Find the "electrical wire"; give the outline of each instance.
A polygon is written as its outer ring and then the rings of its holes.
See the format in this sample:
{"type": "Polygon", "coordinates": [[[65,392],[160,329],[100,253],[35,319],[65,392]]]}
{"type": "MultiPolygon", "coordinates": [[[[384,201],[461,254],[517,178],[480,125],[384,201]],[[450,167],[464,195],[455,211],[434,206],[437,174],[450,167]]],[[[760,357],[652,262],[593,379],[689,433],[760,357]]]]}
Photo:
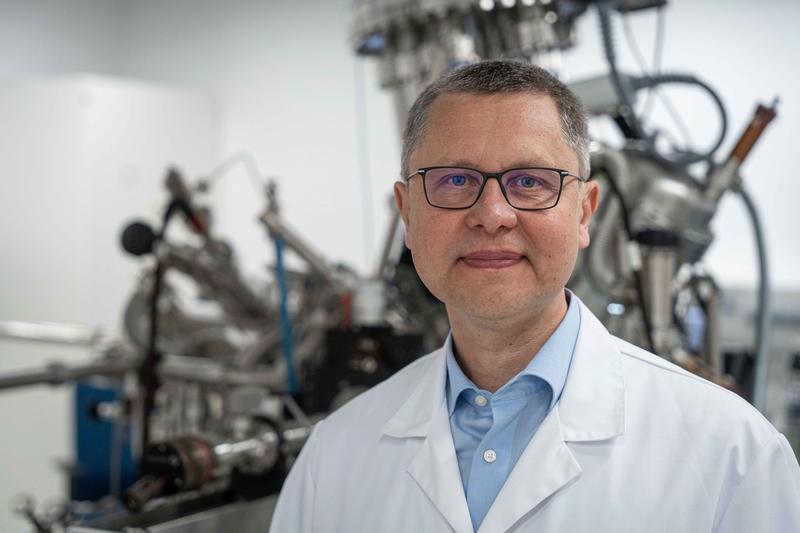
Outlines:
{"type": "MultiPolygon", "coordinates": [[[[654,46],[651,73],[658,74],[662,73],[663,56],[666,33],[665,31],[666,19],[663,6],[657,7],[656,30],[656,36],[654,46]]],[[[643,108],[643,116],[646,120],[652,109],[653,97],[652,99],[653,91],[648,91],[647,99],[643,108]]]]}
{"type": "MultiPolygon", "coordinates": [[[[159,385],[157,370],[163,355],[158,349],[158,325],[159,311],[158,306],[163,288],[163,280],[168,267],[156,251],[156,262],[153,273],[153,284],[149,304],[149,326],[147,347],[145,355],[137,370],[137,375],[142,391],[141,399],[142,415],[140,450],[144,450],[146,446],[150,441],[150,417],[155,406],[155,395],[159,385]]],[[[179,209],[179,200],[173,200],[167,207],[162,218],[162,224],[157,236],[158,241],[163,241],[168,226],[174,215],[179,209]]]]}
{"type": "MultiPolygon", "coordinates": [[[[624,125],[631,131],[625,132],[627,136],[648,141],[648,150],[657,155],[653,139],[645,134],[640,119],[633,108],[632,93],[642,89],[654,89],[668,83],[679,83],[699,86],[709,94],[717,105],[720,113],[720,134],[712,148],[702,154],[689,150],[676,150],[676,162],[685,166],[704,161],[711,161],[715,152],[721,145],[727,132],[727,116],[723,103],[715,91],[708,85],[691,75],[655,73],[624,83],[617,67],[617,59],[614,44],[614,34],[611,16],[611,4],[609,0],[597,0],[597,7],[604,50],[608,64],[611,78],[619,99],[619,112],[624,125]]],[[[659,70],[662,53],[664,36],[657,40],[655,52],[659,70]]],[[[659,31],[663,34],[663,18],[659,25],[659,31]]],[[[638,51],[639,59],[644,63],[642,53],[638,51]]]]}
{"type": "MultiPolygon", "coordinates": [[[[622,16],[624,34],[629,48],[643,76],[653,76],[661,73],[661,64],[663,56],[664,32],[664,22],[663,7],[659,6],[657,16],[658,20],[654,48],[654,55],[652,67],[648,67],[630,24],[630,15],[622,16]]],[[[646,98],[641,115],[643,122],[647,119],[652,109],[653,96],[660,100],[668,114],[680,132],[683,139],[685,150],[694,144],[690,131],[670,99],[666,94],[657,87],[648,88],[646,98]]]]}
{"type": "Polygon", "coordinates": [[[766,393],[769,365],[771,306],[769,274],[765,239],[758,211],[751,197],[739,183],[735,188],[744,204],[748,215],[751,219],[757,251],[759,276],[757,311],[758,318],[755,343],[756,348],[755,375],[753,390],[753,405],[763,413],[765,412],[766,402],[766,393]]]}
{"type": "Polygon", "coordinates": [[[691,151],[678,151],[679,156],[676,161],[680,164],[687,165],[703,161],[711,161],[715,152],[719,149],[723,142],[727,133],[728,121],[726,109],[719,95],[707,84],[698,78],[690,74],[668,73],[661,73],[632,80],[633,87],[637,90],[657,87],[667,84],[681,84],[698,86],[710,96],[716,105],[719,113],[720,127],[718,137],[712,147],[702,154],[691,151]]]}
{"type": "Polygon", "coordinates": [[[629,48],[642,74],[647,74],[655,71],[656,69],[655,65],[648,67],[634,34],[630,24],[630,14],[626,14],[622,17],[624,34],[629,48]]]}
{"type": "Polygon", "coordinates": [[[619,102],[619,115],[630,130],[630,134],[635,138],[643,140],[648,140],[633,107],[633,100],[630,88],[622,79],[617,67],[616,51],[614,41],[614,34],[611,15],[611,4],[609,0],[598,0],[596,4],[598,11],[601,34],[604,50],[609,68],[611,78],[615,88],[619,102]]]}

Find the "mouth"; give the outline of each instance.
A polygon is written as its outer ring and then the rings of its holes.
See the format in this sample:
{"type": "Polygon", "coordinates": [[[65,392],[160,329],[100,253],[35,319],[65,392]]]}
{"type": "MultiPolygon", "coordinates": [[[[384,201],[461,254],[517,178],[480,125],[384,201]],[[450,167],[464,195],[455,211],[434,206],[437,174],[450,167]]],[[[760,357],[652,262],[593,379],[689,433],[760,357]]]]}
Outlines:
{"type": "Polygon", "coordinates": [[[481,269],[499,269],[508,268],[516,265],[524,259],[523,255],[517,252],[511,251],[497,251],[483,250],[466,254],[459,259],[469,267],[481,269]]]}

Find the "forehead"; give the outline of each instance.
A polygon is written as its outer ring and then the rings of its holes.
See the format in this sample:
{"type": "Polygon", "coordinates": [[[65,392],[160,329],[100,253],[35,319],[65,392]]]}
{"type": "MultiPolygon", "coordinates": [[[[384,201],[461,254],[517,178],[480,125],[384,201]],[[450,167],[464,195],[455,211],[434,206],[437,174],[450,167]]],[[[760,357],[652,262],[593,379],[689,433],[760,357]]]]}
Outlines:
{"type": "Polygon", "coordinates": [[[564,140],[560,116],[555,103],[550,96],[526,93],[484,94],[457,93],[441,95],[435,100],[430,108],[425,133],[418,147],[411,156],[412,167],[457,164],[468,164],[484,170],[499,170],[512,167],[532,165],[556,167],[577,172],[577,158],[564,140]]]}

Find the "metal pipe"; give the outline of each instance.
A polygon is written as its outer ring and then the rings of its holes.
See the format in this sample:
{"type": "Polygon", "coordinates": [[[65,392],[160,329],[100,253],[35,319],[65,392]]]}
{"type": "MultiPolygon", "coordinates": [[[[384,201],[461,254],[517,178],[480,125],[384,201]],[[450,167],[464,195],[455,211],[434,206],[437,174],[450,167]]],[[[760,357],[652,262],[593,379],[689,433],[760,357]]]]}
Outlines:
{"type": "Polygon", "coordinates": [[[259,367],[243,370],[228,368],[217,362],[203,358],[168,354],[163,359],[158,372],[160,377],[165,380],[178,380],[204,384],[223,385],[251,385],[262,386],[275,390],[285,390],[285,381],[280,368],[276,367],[259,367]]]}
{"type": "Polygon", "coordinates": [[[338,289],[341,285],[333,270],[322,257],[315,252],[299,237],[295,233],[285,226],[277,215],[266,211],[261,215],[260,220],[274,237],[280,237],[284,242],[291,249],[307,262],[313,272],[324,278],[326,282],[338,289]]]}
{"type": "Polygon", "coordinates": [[[84,346],[94,346],[105,336],[101,329],[82,325],[17,321],[0,321],[0,338],[7,338],[27,341],[84,346]]]}
{"type": "Polygon", "coordinates": [[[653,349],[655,353],[664,356],[670,356],[670,337],[673,325],[672,310],[671,284],[676,268],[676,254],[674,249],[661,247],[647,249],[645,254],[644,269],[646,280],[646,291],[645,300],[648,307],[653,340],[653,349]]]}
{"type": "Polygon", "coordinates": [[[769,108],[762,105],[758,105],[753,117],[729,155],[728,159],[722,164],[713,168],[707,177],[707,187],[705,193],[706,198],[716,203],[728,189],[736,188],[739,169],[746,158],[769,124],[777,115],[776,109],[778,102],[777,97],[769,108]]]}
{"type": "Polygon", "coordinates": [[[32,370],[26,370],[6,373],[0,376],[0,390],[44,384],[54,386],[76,381],[85,378],[96,376],[105,376],[110,377],[119,376],[136,368],[140,360],[133,358],[122,358],[120,359],[112,359],[75,366],[68,366],[61,363],[50,363],[46,367],[32,370]]]}
{"type": "MultiPolygon", "coordinates": [[[[282,391],[286,388],[282,375],[283,369],[280,364],[273,367],[259,367],[243,370],[228,368],[217,362],[203,358],[169,354],[164,356],[157,371],[159,377],[165,380],[173,380],[216,385],[248,385],[263,386],[275,391],[282,391]]],[[[141,359],[134,357],[118,357],[80,365],[71,366],[56,362],[34,369],[17,371],[0,374],[0,390],[44,384],[56,386],[94,376],[118,377],[137,368],[141,359]]]]}

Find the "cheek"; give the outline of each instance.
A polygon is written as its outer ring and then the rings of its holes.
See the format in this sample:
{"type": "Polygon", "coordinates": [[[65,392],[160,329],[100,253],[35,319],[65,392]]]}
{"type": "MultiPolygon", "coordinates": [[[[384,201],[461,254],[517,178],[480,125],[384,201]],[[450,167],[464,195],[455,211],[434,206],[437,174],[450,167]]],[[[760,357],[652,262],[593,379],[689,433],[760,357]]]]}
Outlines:
{"type": "Polygon", "coordinates": [[[571,217],[567,219],[563,217],[553,216],[537,220],[537,223],[528,227],[527,232],[532,245],[533,253],[533,262],[537,269],[537,275],[544,278],[554,278],[561,277],[561,272],[565,269],[569,269],[574,265],[580,240],[577,221],[571,217]]]}
{"type": "Polygon", "coordinates": [[[453,243],[457,242],[457,236],[453,233],[456,229],[449,218],[433,216],[429,213],[417,212],[409,221],[409,225],[406,229],[406,244],[411,251],[416,270],[429,290],[439,297],[435,289],[441,282],[441,278],[445,276],[451,265],[453,243]]]}
{"type": "Polygon", "coordinates": [[[428,222],[417,214],[410,218],[405,234],[405,243],[411,252],[416,270],[420,272],[424,271],[429,260],[430,240],[429,232],[424,231],[428,222]]]}
{"type": "Polygon", "coordinates": [[[406,228],[406,244],[410,250],[421,256],[429,255],[428,252],[431,247],[435,247],[441,241],[445,240],[443,231],[447,224],[448,220],[443,218],[436,212],[430,209],[420,208],[414,208],[410,209],[409,214],[408,226],[406,228]]]}
{"type": "Polygon", "coordinates": [[[413,213],[409,213],[409,219],[405,229],[405,245],[414,253],[417,247],[420,237],[417,235],[420,224],[416,214],[412,212],[413,213]]]}

